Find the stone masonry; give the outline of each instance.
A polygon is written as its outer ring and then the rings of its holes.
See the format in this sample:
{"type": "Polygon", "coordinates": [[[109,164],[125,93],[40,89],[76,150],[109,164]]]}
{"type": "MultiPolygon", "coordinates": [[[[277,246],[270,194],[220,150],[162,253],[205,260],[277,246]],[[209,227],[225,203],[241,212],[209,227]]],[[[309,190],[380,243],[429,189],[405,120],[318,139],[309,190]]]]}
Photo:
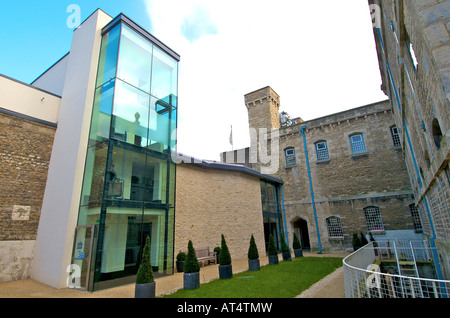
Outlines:
{"type": "Polygon", "coordinates": [[[34,242],[36,238],[40,215],[40,211],[45,188],[55,128],[8,114],[0,113],[0,173],[1,177],[0,188],[0,281],[4,281],[27,278],[30,270],[34,242]]]}
{"type": "Polygon", "coordinates": [[[449,126],[450,86],[450,0],[430,0],[402,1],[384,0],[382,1],[369,1],[369,5],[380,7],[379,28],[374,28],[374,34],[380,67],[380,71],[383,82],[382,89],[389,98],[393,110],[395,121],[400,130],[403,150],[411,185],[413,189],[423,225],[424,232],[427,236],[431,245],[436,247],[443,278],[450,279],[450,174],[448,162],[450,157],[449,126]]]}

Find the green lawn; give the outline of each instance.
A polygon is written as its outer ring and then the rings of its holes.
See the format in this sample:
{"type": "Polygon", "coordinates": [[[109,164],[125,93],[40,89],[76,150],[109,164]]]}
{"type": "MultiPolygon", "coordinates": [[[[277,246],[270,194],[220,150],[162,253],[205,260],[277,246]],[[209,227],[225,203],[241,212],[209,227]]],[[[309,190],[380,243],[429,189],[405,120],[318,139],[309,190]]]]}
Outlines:
{"type": "Polygon", "coordinates": [[[217,279],[205,284],[201,284],[200,288],[193,290],[186,290],[182,289],[172,294],[163,296],[167,298],[291,298],[296,296],[327,275],[331,273],[336,269],[342,266],[342,258],[320,257],[303,257],[294,259],[291,261],[282,261],[277,265],[270,265],[262,266],[259,271],[248,271],[233,275],[232,279],[225,280],[217,279]]]}

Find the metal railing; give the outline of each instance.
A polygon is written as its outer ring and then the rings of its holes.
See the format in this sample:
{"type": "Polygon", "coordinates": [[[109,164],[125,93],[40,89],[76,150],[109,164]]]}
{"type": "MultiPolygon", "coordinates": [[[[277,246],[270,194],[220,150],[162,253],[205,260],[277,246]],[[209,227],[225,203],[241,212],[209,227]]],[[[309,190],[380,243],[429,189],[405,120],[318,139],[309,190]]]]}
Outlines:
{"type": "Polygon", "coordinates": [[[348,256],[343,260],[344,270],[345,292],[346,298],[448,298],[450,290],[450,280],[435,280],[435,269],[431,250],[424,241],[398,241],[392,242],[387,241],[383,242],[371,242],[348,256]]]}

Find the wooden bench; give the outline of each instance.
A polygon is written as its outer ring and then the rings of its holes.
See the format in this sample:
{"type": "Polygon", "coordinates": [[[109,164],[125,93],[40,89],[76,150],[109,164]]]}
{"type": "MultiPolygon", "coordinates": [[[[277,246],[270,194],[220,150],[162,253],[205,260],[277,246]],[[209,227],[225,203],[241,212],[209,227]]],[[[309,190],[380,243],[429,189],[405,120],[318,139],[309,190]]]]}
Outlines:
{"type": "MultiPolygon", "coordinates": [[[[201,265],[202,266],[209,264],[211,262],[215,264],[217,263],[216,258],[216,252],[210,252],[209,247],[202,247],[198,248],[195,248],[195,253],[198,261],[201,265]]],[[[184,252],[187,256],[187,251],[181,251],[184,252]]]]}

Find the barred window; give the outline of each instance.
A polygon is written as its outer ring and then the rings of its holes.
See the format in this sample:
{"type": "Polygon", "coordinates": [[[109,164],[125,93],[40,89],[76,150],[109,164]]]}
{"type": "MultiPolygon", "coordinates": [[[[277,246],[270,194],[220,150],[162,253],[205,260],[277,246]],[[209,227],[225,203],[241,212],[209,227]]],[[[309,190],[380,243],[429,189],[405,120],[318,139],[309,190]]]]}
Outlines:
{"type": "Polygon", "coordinates": [[[353,154],[357,154],[366,153],[367,151],[364,139],[363,134],[359,133],[360,134],[355,134],[350,136],[350,141],[352,152],[353,154]]]}
{"type": "Polygon", "coordinates": [[[373,231],[384,231],[384,228],[381,216],[380,210],[379,208],[374,206],[372,206],[364,208],[364,212],[368,230],[373,231]]]}
{"type": "Polygon", "coordinates": [[[394,147],[400,147],[401,145],[400,139],[397,127],[395,126],[394,126],[390,128],[391,132],[392,139],[393,141],[394,147]]]}
{"type": "Polygon", "coordinates": [[[327,160],[329,159],[329,155],[328,151],[327,142],[325,141],[320,141],[316,143],[315,144],[317,159],[318,160],[327,160]]]}
{"type": "Polygon", "coordinates": [[[344,237],[343,232],[341,221],[339,217],[333,216],[332,217],[328,217],[326,220],[329,236],[331,238],[342,238],[344,237]]]}
{"type": "Polygon", "coordinates": [[[286,148],[285,151],[286,166],[291,166],[296,164],[295,150],[292,146],[291,148],[286,148]]]}
{"type": "Polygon", "coordinates": [[[413,204],[409,205],[410,210],[413,221],[414,228],[416,232],[421,232],[423,231],[421,222],[418,209],[415,205],[416,204],[413,204]]]}

